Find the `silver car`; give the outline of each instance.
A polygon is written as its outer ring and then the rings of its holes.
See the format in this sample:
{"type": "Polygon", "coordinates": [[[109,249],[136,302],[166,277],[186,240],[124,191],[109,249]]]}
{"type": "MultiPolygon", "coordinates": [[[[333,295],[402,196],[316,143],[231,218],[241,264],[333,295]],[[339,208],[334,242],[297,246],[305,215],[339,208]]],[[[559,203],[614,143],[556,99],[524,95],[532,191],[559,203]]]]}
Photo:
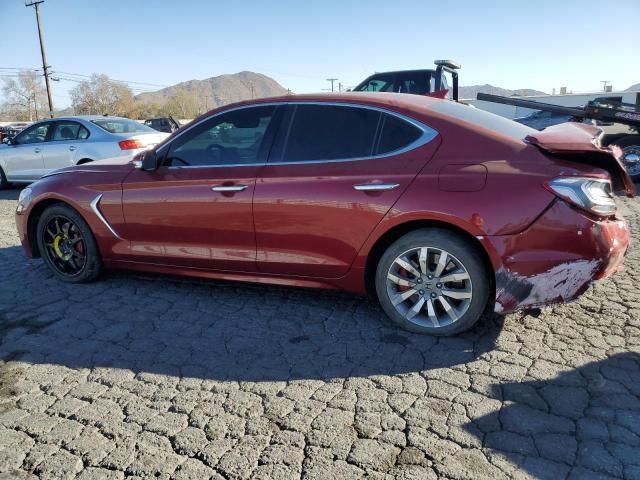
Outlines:
{"type": "Polygon", "coordinates": [[[126,118],[102,116],[76,116],[51,119],[36,122],[11,139],[0,145],[0,189],[11,183],[31,183],[47,173],[57,169],[103,159],[131,159],[138,153],[154,146],[169,135],[157,131],[141,123],[126,118]]]}

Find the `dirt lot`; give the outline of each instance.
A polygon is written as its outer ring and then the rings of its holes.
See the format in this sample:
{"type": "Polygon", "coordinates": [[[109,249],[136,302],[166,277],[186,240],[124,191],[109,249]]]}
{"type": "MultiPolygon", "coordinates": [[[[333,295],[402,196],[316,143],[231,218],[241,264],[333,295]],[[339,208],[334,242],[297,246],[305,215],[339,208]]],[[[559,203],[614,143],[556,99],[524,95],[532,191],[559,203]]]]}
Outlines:
{"type": "MultiPolygon", "coordinates": [[[[475,330],[458,338],[438,339],[408,334],[389,326],[376,306],[363,299],[344,294],[207,282],[112,272],[95,285],[71,286],[54,281],[41,261],[26,260],[19,245],[13,218],[18,189],[0,193],[0,380],[0,478],[179,478],[439,478],[640,478],[640,248],[631,247],[625,272],[595,286],[576,303],[546,310],[538,319],[519,315],[484,319],[475,330]]],[[[625,213],[640,239],[640,200],[622,200],[625,213]]]]}

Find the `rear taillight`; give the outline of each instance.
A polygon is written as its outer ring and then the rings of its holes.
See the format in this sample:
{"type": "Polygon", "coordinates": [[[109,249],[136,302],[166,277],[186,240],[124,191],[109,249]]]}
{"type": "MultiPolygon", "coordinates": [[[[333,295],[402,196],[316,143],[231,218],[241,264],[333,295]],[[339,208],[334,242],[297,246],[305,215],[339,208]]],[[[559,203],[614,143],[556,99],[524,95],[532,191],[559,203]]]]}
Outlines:
{"type": "Polygon", "coordinates": [[[138,140],[132,139],[126,139],[128,140],[123,140],[118,143],[122,151],[123,150],[138,149],[145,148],[146,146],[147,145],[138,140]]]}
{"type": "Polygon", "coordinates": [[[614,198],[612,194],[611,184],[608,180],[585,177],[559,177],[545,184],[545,187],[560,198],[569,203],[590,213],[600,216],[608,216],[613,215],[616,211],[616,206],[614,198]]]}

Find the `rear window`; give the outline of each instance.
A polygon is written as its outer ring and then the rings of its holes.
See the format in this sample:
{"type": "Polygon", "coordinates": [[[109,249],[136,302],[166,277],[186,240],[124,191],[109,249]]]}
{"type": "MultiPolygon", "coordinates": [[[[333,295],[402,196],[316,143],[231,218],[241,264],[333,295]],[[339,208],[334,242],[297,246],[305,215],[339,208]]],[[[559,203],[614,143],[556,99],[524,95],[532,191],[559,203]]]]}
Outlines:
{"type": "Polygon", "coordinates": [[[459,120],[494,131],[517,140],[522,140],[527,136],[536,133],[537,130],[514,121],[480,109],[454,102],[442,102],[438,101],[429,103],[429,110],[447,115],[459,120]]]}
{"type": "Polygon", "coordinates": [[[127,119],[112,118],[104,117],[106,118],[95,119],[91,122],[110,133],[118,134],[127,133],[156,133],[155,130],[141,123],[127,119]]]}

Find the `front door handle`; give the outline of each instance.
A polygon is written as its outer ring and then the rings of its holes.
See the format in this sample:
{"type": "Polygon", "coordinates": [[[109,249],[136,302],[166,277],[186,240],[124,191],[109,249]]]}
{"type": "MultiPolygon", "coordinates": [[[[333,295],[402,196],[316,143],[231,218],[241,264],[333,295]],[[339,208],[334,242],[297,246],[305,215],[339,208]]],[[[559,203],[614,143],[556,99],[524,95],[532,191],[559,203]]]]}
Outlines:
{"type": "Polygon", "coordinates": [[[371,183],[367,184],[358,184],[353,186],[354,189],[358,191],[382,191],[391,190],[397,188],[400,184],[384,183],[371,183]]]}
{"type": "Polygon", "coordinates": [[[40,153],[41,151],[41,149],[39,148],[35,148],[34,151],[36,153],[40,153]]]}
{"type": "Polygon", "coordinates": [[[76,149],[76,147],[74,146],[69,146],[69,150],[71,151],[75,151],[76,149]]]}
{"type": "Polygon", "coordinates": [[[243,191],[248,188],[248,185],[245,185],[239,184],[237,185],[225,185],[215,186],[211,187],[211,190],[218,192],[238,192],[243,191]]]}

